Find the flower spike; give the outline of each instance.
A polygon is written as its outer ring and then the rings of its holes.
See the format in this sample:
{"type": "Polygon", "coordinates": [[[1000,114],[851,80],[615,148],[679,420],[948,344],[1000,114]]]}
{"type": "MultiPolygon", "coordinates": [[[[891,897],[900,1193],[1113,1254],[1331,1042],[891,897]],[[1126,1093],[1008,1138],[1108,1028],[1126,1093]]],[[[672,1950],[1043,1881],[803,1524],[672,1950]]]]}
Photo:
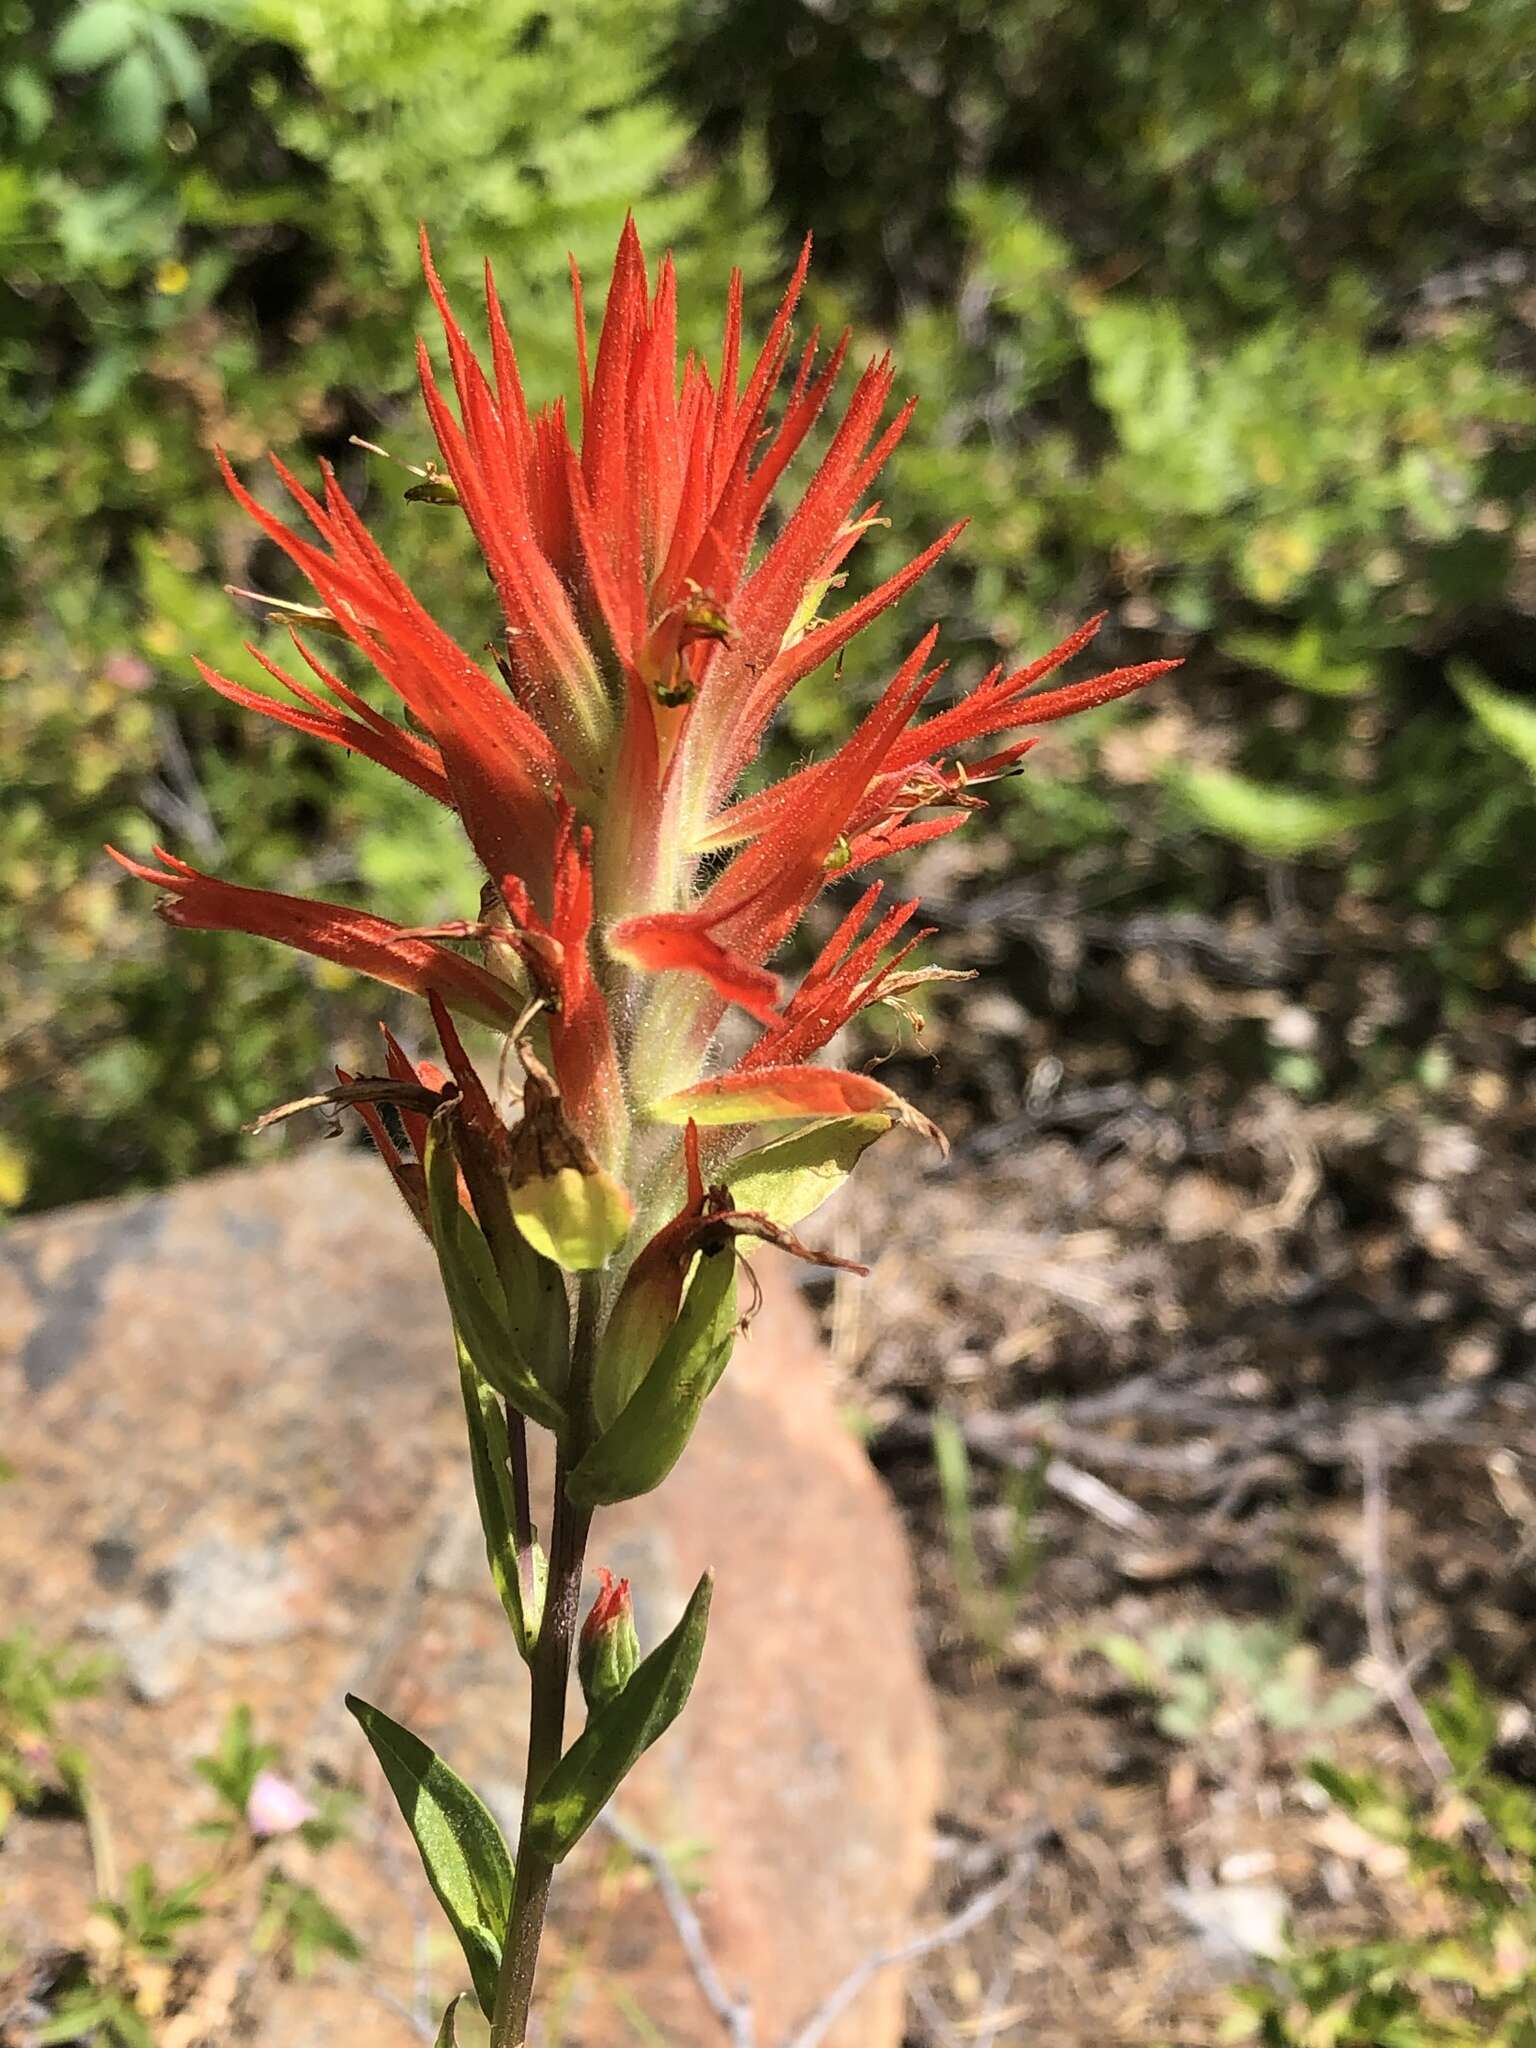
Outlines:
{"type": "MultiPolygon", "coordinates": [[[[484,1131],[498,1116],[456,1035],[466,1017],[515,1040],[530,1074],[546,1064],[582,1189],[646,1185],[652,1210],[686,1175],[682,1151],[657,1157],[662,1125],[689,1121],[719,1134],[753,1123],[873,1118],[931,1128],[879,1082],[812,1064],[851,1017],[946,973],[910,965],[914,910],[867,889],[787,1000],[776,957],[823,888],[962,828],[990,783],[1019,771],[1043,726],[1135,691],[1173,664],[1148,662],[1040,689],[1097,634],[1095,618],[1025,667],[994,671],[926,718],[922,707],[944,673],[932,630],[919,641],[836,752],[747,795],[739,790],[784,699],[908,592],[960,539],[960,521],[842,610],[828,607],[861,537],[880,520],[877,479],[913,417],[889,355],[875,355],[846,383],[850,342],[791,333],[811,259],[807,237],[760,347],[746,345],[741,275],[729,281],[718,361],[678,355],[678,275],[670,256],[651,269],[633,216],[625,219],[601,316],[590,324],[582,279],[571,266],[580,406],[530,409],[511,327],[488,265],[484,275],[488,357],[482,363],[421,233],[421,263],[446,352],[446,376],[419,344],[420,391],[436,448],[411,468],[479,545],[492,589],[485,664],[448,635],[384,554],[326,465],[313,489],[274,457],[273,474],[301,518],[290,525],[220,461],[233,496],[311,588],[268,607],[287,623],[302,669],[250,648],[270,691],[201,667],[210,689],[321,744],[354,751],[456,813],[484,875],[480,905],[450,905],[422,930],[336,904],[244,888],[166,855],[120,863],[163,890],[170,922],[268,937],[430,1000],[462,1109],[484,1131]],[[733,1068],[718,1072],[714,1036],[733,1005],[763,1028],[733,1068]],[[824,419],[824,450],[763,541],[769,506],[824,419]],[[300,625],[341,642],[330,666],[310,650],[300,625]],[[374,703],[376,684],[398,701],[396,717],[374,703]]],[[[411,1151],[424,1156],[425,1120],[400,1103],[411,1151]]],[[[391,1040],[390,1073],[402,1082],[419,1072],[391,1040]]],[[[695,1214],[708,1184],[696,1169],[686,1179],[695,1214]]],[[[716,1134],[705,1147],[714,1166],[733,1140],[716,1134]]],[[[372,1129],[378,1103],[357,1101],[372,1129]]]]}

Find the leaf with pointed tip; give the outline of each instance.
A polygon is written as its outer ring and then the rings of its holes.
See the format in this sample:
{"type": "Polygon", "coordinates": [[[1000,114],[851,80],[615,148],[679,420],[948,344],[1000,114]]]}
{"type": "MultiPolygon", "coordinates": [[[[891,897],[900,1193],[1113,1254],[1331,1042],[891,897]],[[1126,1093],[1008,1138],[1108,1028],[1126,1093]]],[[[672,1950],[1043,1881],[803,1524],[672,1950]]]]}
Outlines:
{"type": "Polygon", "coordinates": [[[1536,707],[1525,697],[1498,689],[1470,664],[1458,662],[1450,664],[1449,673],[1453,686],[1483,729],[1502,747],[1517,758],[1532,776],[1536,778],[1536,707]]]}
{"type": "Polygon", "coordinates": [[[349,1693],[344,1703],[362,1728],[382,1768],[414,1838],[429,1881],[462,1946],[479,2002],[487,2015],[492,2013],[513,1888],[512,1861],[495,1819],[478,1796],[423,1741],[379,1709],[349,1693]]]}
{"type": "Polygon", "coordinates": [[[719,1177],[729,1189],[734,1207],[763,1216],[785,1228],[805,1220],[842,1185],[865,1150],[893,1126],[893,1117],[882,1112],[855,1116],[830,1118],[737,1155],[722,1166],[719,1177]]]}
{"type": "Polygon", "coordinates": [[[686,1703],[703,1653],[713,1576],[705,1572],[675,1629],[641,1662],[622,1691],[591,1717],[585,1729],[545,1780],[529,1814],[526,1837],[528,1848],[552,1862],[561,1861],[604,1808],[637,1760],[671,1724],[686,1703]]]}
{"type": "Polygon", "coordinates": [[[1171,783],[1205,826],[1262,856],[1280,859],[1297,857],[1328,847],[1350,833],[1383,819],[1391,805],[1379,796],[1351,794],[1321,794],[1265,783],[1215,767],[1177,771],[1171,783]]]}
{"type": "Polygon", "coordinates": [[[464,1994],[455,1994],[445,2010],[435,2043],[435,2048],[457,2048],[455,2017],[464,1994]]]}
{"type": "Polygon", "coordinates": [[[736,1253],[730,1245],[700,1256],[676,1320],[647,1372],[614,1421],[578,1461],[566,1484],[571,1500],[584,1507],[613,1504],[651,1491],[667,1476],[685,1448],[706,1399],[728,1364],[736,1334],[736,1253]]]}

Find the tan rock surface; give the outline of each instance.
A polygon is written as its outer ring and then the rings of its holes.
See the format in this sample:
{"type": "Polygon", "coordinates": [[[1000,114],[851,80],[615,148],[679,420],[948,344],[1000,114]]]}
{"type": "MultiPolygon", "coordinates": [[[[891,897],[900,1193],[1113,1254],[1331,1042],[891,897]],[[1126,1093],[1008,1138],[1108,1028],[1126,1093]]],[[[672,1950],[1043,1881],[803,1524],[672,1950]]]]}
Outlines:
{"type": "MultiPolygon", "coordinates": [[[[0,1494],[0,1626],[106,1641],[121,1662],[122,1682],[74,1716],[94,1760],[120,1863],[148,1854],[172,1878],[206,1853],[188,1831],[210,1808],[190,1761],[210,1748],[229,1705],[243,1699],[297,1776],[329,1770],[370,1790],[354,1839],[318,1860],[315,1881],[370,1943],[362,1973],[284,1985],[245,1960],[241,1910],[199,1934],[206,2038],[294,2048],[396,2048],[421,2037],[409,2020],[461,1986],[463,1969],[340,1696],[354,1689],[416,1727],[504,1813],[515,1808],[525,1681],[486,1583],[431,1257],[373,1162],[337,1148],[153,1197],[94,1205],[17,1226],[0,1245],[0,1445],[20,1476],[0,1494]]],[[[681,1466],[657,1496],[601,1518],[592,1558],[634,1578],[642,1636],[654,1642],[707,1562],[720,1574],[708,1647],[693,1705],[627,1786],[619,1807],[634,1828],[680,1854],[724,1980],[749,1987],[767,2048],[867,1954],[902,1934],[923,1876],[937,1769],[932,1711],[911,1637],[907,1565],[895,1519],[862,1456],[837,1421],[808,1323],[784,1274],[765,1265],[766,1301],[681,1466]]],[[[571,1860],[543,1986],[560,2001],[560,2048],[597,2048],[656,2037],[678,2048],[719,2042],[651,1883],[595,1832],[571,1860]]],[[[91,1881],[81,1833],[65,1822],[19,1820],[0,1853],[0,1950],[76,1944],[91,1881]]],[[[828,2039],[840,2048],[893,2048],[900,2036],[900,1987],[884,1980],[828,2039]]]]}

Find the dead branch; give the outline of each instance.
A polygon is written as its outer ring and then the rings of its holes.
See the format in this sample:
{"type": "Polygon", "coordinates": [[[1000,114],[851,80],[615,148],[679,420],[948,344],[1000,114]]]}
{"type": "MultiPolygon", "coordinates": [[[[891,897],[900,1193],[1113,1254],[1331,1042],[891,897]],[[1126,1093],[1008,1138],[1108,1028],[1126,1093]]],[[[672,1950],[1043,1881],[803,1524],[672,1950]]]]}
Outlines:
{"type": "Polygon", "coordinates": [[[875,1977],[885,1969],[909,1964],[966,1937],[1021,1891],[1033,1877],[1042,1845],[1052,1832],[1044,1824],[1013,1858],[1003,1876],[937,1927],[863,1959],[787,2039],[782,2048],[819,2048],[835,2023],[875,1977]]]}
{"type": "Polygon", "coordinates": [[[1412,1687],[1402,1662],[1391,1617],[1390,1574],[1387,1528],[1388,1502],[1386,1466],[1380,1434],[1368,1425],[1357,1433],[1363,1496],[1363,1599],[1369,1647],[1384,1690],[1431,1776],[1442,1786],[1454,1778],[1454,1766],[1412,1687]]]}
{"type": "Polygon", "coordinates": [[[724,1983],[710,1953],[701,1922],[663,1851],[633,1831],[610,1807],[600,1817],[601,1825],[651,1876],[703,1998],[722,2027],[732,2048],[756,2048],[755,2024],[750,2001],[743,1996],[733,1996],[724,1983]]]}

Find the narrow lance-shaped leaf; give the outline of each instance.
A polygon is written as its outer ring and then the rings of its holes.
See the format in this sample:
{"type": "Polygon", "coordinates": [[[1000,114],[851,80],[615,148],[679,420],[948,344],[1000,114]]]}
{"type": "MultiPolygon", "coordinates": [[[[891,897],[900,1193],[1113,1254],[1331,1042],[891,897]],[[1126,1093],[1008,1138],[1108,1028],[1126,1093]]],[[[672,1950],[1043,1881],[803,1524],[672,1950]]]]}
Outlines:
{"type": "Polygon", "coordinates": [[[1172,777],[1173,785],[1203,824],[1260,855],[1280,859],[1296,857],[1328,847],[1347,834],[1381,820],[1390,806],[1377,796],[1345,794],[1320,794],[1255,781],[1223,769],[1187,769],[1172,777]]]}
{"type": "Polygon", "coordinates": [[[791,1227],[807,1218],[842,1185],[865,1150],[892,1127],[894,1118],[881,1112],[829,1119],[737,1155],[722,1166],[719,1177],[728,1185],[734,1208],[760,1214],[782,1227],[791,1227]]]}
{"type": "Polygon", "coordinates": [[[377,1708],[350,1694],[345,1703],[369,1740],[416,1842],[429,1882],[461,1943],[482,2010],[491,2014],[512,1896],[512,1861],[495,1820],[478,1796],[419,1738],[377,1708]]]}
{"type": "Polygon", "coordinates": [[[1495,741],[1518,759],[1532,776],[1536,778],[1536,706],[1520,695],[1499,690],[1468,663],[1450,664],[1450,680],[1465,704],[1482,727],[1495,741]]]}
{"type": "Polygon", "coordinates": [[[459,1993],[451,2000],[445,2010],[435,2042],[435,2048],[457,2048],[456,2015],[464,1994],[459,1993]]]}
{"type": "Polygon", "coordinates": [[[519,1355],[507,1317],[496,1267],[483,1235],[459,1203],[457,1170],[452,1149],[436,1117],[428,1135],[425,1165],[433,1239],[453,1320],[479,1375],[526,1417],[558,1433],[566,1420],[563,1406],[537,1379],[527,1361],[519,1355]]]}
{"type": "Polygon", "coordinates": [[[580,1505],[590,1507],[627,1500],[653,1490],[668,1475],[687,1444],[704,1403],[728,1364],[736,1334],[736,1255],[732,1245],[701,1254],[677,1318],[648,1372],[619,1415],[578,1462],[568,1480],[569,1496],[580,1505]]]}
{"type": "Polygon", "coordinates": [[[622,1691],[590,1719],[584,1731],[544,1781],[529,1816],[526,1839],[529,1849],[555,1863],[563,1859],[604,1808],[637,1760],[671,1724],[686,1703],[702,1656],[713,1578],[705,1572],[675,1629],[642,1661],[622,1691]]]}
{"type": "Polygon", "coordinates": [[[508,1618],[520,1655],[529,1662],[537,1639],[541,1592],[536,1546],[531,1546],[526,1560],[519,1561],[515,1504],[511,1483],[508,1430],[505,1417],[494,1389],[478,1374],[462,1339],[458,1345],[459,1370],[467,1425],[473,1481],[491,1575],[508,1618]],[[524,1569],[531,1575],[525,1584],[524,1569]]]}

